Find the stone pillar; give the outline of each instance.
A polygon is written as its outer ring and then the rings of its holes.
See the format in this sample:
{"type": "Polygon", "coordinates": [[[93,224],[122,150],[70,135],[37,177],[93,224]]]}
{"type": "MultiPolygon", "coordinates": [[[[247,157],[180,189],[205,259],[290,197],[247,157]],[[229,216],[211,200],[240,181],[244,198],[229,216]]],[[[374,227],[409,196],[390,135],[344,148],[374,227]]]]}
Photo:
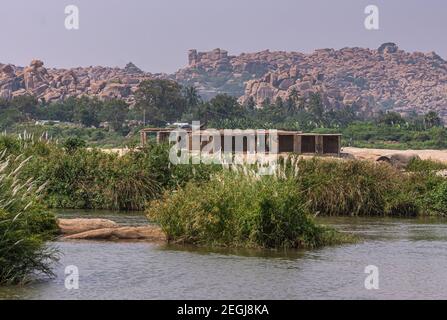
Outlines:
{"type": "Polygon", "coordinates": [[[323,136],[319,135],[316,135],[315,138],[315,144],[316,154],[323,154],[323,136]]]}
{"type": "Polygon", "coordinates": [[[341,137],[339,134],[338,139],[338,144],[337,148],[338,152],[338,157],[341,157],[341,137]]]}
{"type": "Polygon", "coordinates": [[[144,131],[140,131],[140,135],[141,143],[143,147],[146,145],[146,138],[147,140],[146,132],[144,131]]]}
{"type": "Polygon", "coordinates": [[[188,53],[188,60],[189,66],[192,66],[196,64],[198,59],[197,49],[190,49],[188,53]]]}
{"type": "Polygon", "coordinates": [[[294,145],[293,149],[294,153],[302,154],[301,153],[301,145],[302,137],[300,135],[296,134],[294,136],[294,145]]]}

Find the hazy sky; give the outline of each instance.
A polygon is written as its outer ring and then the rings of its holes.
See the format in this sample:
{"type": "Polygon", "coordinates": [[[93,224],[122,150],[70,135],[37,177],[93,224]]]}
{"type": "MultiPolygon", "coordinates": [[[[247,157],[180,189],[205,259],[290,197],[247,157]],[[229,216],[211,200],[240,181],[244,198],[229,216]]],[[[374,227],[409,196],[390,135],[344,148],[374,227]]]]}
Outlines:
{"type": "Polygon", "coordinates": [[[266,49],[276,50],[310,52],[318,48],[338,48],[353,46],[376,48],[383,42],[396,42],[400,48],[411,51],[434,51],[447,59],[447,0],[234,0],[4,0],[0,0],[0,62],[26,65],[34,58],[42,59],[46,66],[57,67],[87,66],[91,65],[124,66],[129,60],[149,72],[172,72],[187,64],[187,50],[193,48],[203,51],[219,47],[228,50],[231,55],[243,52],[253,52],[266,49]],[[378,5],[380,12],[380,31],[367,31],[364,26],[364,8],[370,4],[378,5]],[[80,11],[80,30],[65,30],[65,5],[77,5],[80,11]]]}

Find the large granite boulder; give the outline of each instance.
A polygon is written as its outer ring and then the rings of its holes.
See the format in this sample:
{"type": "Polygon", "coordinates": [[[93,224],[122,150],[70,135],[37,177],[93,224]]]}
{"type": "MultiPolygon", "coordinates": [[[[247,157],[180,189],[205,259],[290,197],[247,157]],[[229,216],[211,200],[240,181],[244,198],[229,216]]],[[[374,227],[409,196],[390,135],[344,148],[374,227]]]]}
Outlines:
{"type": "Polygon", "coordinates": [[[416,160],[420,160],[420,159],[419,155],[411,153],[393,153],[395,154],[384,155],[386,156],[381,156],[376,159],[376,161],[382,162],[386,162],[399,169],[404,169],[409,165],[411,161],[416,160]]]}
{"type": "Polygon", "coordinates": [[[109,228],[115,228],[119,226],[116,223],[110,220],[104,219],[58,219],[58,225],[61,233],[70,235],[71,234],[83,233],[83,232],[100,229],[109,228]]]}
{"type": "Polygon", "coordinates": [[[160,227],[154,226],[139,226],[137,227],[127,227],[107,228],[92,230],[84,232],[66,236],[62,239],[69,240],[144,240],[154,242],[162,242],[166,241],[166,236],[160,227]]]}
{"type": "Polygon", "coordinates": [[[160,227],[154,225],[138,226],[120,226],[116,223],[110,220],[104,219],[58,219],[57,223],[64,240],[144,240],[154,242],[162,242],[166,241],[166,236],[160,227]]]}

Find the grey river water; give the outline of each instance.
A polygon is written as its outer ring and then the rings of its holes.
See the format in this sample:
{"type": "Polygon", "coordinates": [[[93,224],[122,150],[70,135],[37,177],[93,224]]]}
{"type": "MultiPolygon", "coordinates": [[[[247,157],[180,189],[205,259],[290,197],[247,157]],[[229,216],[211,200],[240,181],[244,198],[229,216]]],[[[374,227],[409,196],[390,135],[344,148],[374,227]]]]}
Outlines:
{"type": "MultiPolygon", "coordinates": [[[[363,239],[360,243],[307,251],[225,250],[159,245],[140,242],[94,242],[82,241],[53,243],[62,254],[59,264],[55,266],[56,278],[48,280],[43,280],[28,286],[0,288],[0,298],[25,299],[447,299],[447,220],[425,220],[369,218],[347,218],[321,218],[322,223],[330,224],[342,230],[358,234],[363,239]],[[368,264],[379,267],[379,290],[365,290],[365,268],[368,264]],[[69,290],[65,289],[65,268],[70,264],[79,268],[79,290],[69,290]]],[[[138,224],[147,222],[143,216],[109,213],[97,213],[97,216],[109,218],[124,224],[138,224]]],[[[64,212],[64,216],[72,217],[79,216],[79,212],[64,212]]]]}

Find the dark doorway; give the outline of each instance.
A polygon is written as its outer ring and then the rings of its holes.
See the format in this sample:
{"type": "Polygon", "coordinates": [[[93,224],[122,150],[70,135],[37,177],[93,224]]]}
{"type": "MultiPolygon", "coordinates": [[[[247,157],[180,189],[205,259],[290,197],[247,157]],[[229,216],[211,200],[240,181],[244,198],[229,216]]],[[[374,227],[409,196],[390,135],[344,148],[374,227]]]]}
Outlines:
{"type": "Polygon", "coordinates": [[[324,136],[323,139],[323,153],[326,154],[338,154],[339,150],[339,140],[338,136],[324,136]]]}
{"type": "Polygon", "coordinates": [[[278,136],[279,142],[279,151],[280,153],[287,152],[293,152],[294,150],[294,136],[292,135],[280,135],[278,136]]]}
{"type": "Polygon", "coordinates": [[[301,141],[301,153],[316,153],[315,138],[315,136],[301,136],[302,140],[301,141]]]}

